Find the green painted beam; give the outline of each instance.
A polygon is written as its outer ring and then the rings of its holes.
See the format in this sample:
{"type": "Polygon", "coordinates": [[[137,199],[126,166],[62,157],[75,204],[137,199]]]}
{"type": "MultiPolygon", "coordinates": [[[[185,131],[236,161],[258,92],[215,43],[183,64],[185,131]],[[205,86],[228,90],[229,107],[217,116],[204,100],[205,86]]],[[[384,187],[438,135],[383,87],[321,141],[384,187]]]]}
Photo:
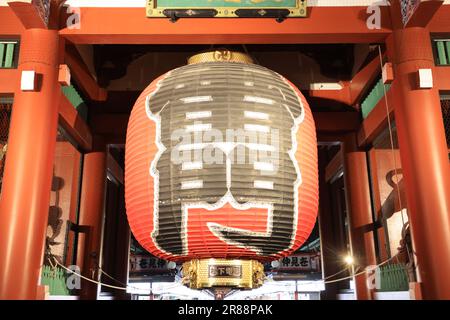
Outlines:
{"type": "Polygon", "coordinates": [[[15,43],[7,43],[6,46],[6,52],[4,62],[4,68],[11,68],[13,67],[14,57],[15,43]]]}
{"type": "Polygon", "coordinates": [[[81,117],[85,120],[87,120],[88,109],[83,99],[77,91],[74,86],[66,86],[62,87],[62,92],[71,103],[78,112],[81,117]]]}
{"type": "Polygon", "coordinates": [[[4,59],[5,49],[6,45],[4,43],[0,43],[0,68],[3,68],[4,66],[4,59]]]}
{"type": "Polygon", "coordinates": [[[378,103],[384,96],[385,94],[385,90],[387,93],[390,89],[391,85],[386,85],[386,87],[383,86],[385,86],[382,79],[380,79],[372,89],[367,96],[363,101],[361,105],[361,110],[363,118],[365,119],[375,107],[378,103]]]}
{"type": "Polygon", "coordinates": [[[438,63],[441,65],[447,65],[447,61],[446,46],[444,41],[437,41],[436,43],[438,58],[438,63]]]}
{"type": "Polygon", "coordinates": [[[76,109],[82,104],[84,103],[83,99],[82,98],[77,91],[73,86],[63,86],[62,89],[63,93],[66,97],[76,109]]]}
{"type": "Polygon", "coordinates": [[[446,48],[447,58],[447,64],[450,64],[450,41],[445,41],[446,48]]]}

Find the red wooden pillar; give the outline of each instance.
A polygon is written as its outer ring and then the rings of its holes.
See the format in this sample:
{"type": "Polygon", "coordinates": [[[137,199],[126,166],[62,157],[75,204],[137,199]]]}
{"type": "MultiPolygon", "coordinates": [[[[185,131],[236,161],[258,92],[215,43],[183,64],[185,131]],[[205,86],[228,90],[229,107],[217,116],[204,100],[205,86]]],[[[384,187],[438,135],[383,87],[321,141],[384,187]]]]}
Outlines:
{"type": "Polygon", "coordinates": [[[450,224],[450,170],[438,88],[426,89],[420,89],[418,83],[418,69],[434,69],[434,61],[429,32],[424,28],[415,27],[395,30],[393,34],[387,42],[390,58],[394,63],[395,79],[392,87],[394,98],[394,108],[409,214],[418,267],[418,274],[421,280],[424,299],[450,299],[450,224]]]}
{"type": "MultiPolygon", "coordinates": [[[[97,281],[99,280],[98,267],[100,265],[104,212],[107,160],[106,145],[97,137],[95,137],[94,144],[94,150],[84,156],[83,178],[79,224],[82,226],[87,227],[88,231],[84,239],[82,247],[79,251],[80,258],[76,260],[81,264],[82,274],[87,277],[97,281]]],[[[95,300],[97,297],[98,285],[82,279],[81,288],[81,295],[83,299],[95,300]]]]}
{"type": "MultiPolygon", "coordinates": [[[[325,279],[337,279],[340,277],[331,277],[342,270],[342,261],[336,258],[340,256],[342,241],[339,241],[339,232],[338,230],[341,225],[335,221],[336,211],[333,210],[330,195],[330,185],[326,178],[326,168],[329,162],[328,152],[324,149],[319,149],[319,197],[320,201],[319,210],[319,228],[321,245],[322,263],[323,275],[325,279]]],[[[333,282],[335,283],[327,283],[325,287],[327,289],[322,292],[322,298],[326,300],[335,300],[337,296],[339,283],[333,282]]],[[[338,275],[342,276],[343,272],[338,275]]]]}
{"type": "Polygon", "coordinates": [[[60,95],[60,87],[58,83],[58,31],[39,29],[27,29],[22,35],[20,52],[19,71],[32,70],[36,72],[38,78],[36,91],[21,91],[19,82],[16,86],[9,138],[8,154],[6,162],[0,207],[0,299],[36,299],[37,290],[43,255],[48,216],[53,164],[58,118],[58,99],[60,95]]]}
{"type": "MultiPolygon", "coordinates": [[[[375,246],[372,228],[373,220],[372,215],[369,180],[369,176],[366,153],[357,150],[356,138],[354,134],[350,134],[343,140],[345,182],[347,202],[351,249],[355,264],[354,272],[359,273],[364,271],[367,266],[376,265],[376,259],[375,246]]],[[[355,284],[356,298],[359,300],[372,300],[371,291],[367,286],[367,277],[365,273],[354,278],[355,284]]]]}

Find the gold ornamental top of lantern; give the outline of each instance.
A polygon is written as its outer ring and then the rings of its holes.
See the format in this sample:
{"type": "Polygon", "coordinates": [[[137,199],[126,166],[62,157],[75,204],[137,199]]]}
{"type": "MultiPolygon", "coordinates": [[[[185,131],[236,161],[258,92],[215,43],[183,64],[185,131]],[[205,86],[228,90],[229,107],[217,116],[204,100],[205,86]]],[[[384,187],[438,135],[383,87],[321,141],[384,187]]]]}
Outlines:
{"type": "Polygon", "coordinates": [[[239,52],[226,50],[215,50],[213,51],[205,52],[197,54],[193,56],[188,59],[188,65],[207,62],[237,62],[250,64],[254,63],[253,59],[247,54],[239,52]]]}

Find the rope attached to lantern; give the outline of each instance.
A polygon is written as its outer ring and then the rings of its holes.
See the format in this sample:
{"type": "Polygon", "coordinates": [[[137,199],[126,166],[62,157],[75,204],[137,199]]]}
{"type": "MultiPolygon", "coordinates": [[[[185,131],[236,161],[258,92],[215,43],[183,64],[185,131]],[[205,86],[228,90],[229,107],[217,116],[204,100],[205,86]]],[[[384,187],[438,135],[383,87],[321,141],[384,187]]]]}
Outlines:
{"type": "MultiPolygon", "coordinates": [[[[48,260],[53,269],[57,267],[55,266],[59,266],[65,270],[80,278],[95,284],[107,287],[114,289],[126,291],[129,289],[142,290],[132,286],[127,285],[126,287],[121,287],[109,285],[86,277],[82,275],[77,273],[61,264],[55,257],[51,257],[54,259],[55,264],[54,265],[48,257],[48,260]]],[[[328,284],[335,283],[351,279],[362,275],[368,272],[368,269],[363,271],[359,272],[343,278],[333,280],[325,281],[324,280],[324,284],[328,284]]],[[[375,266],[374,265],[374,269],[378,268],[384,265],[393,260],[397,256],[394,256],[375,266]]],[[[323,279],[325,280],[331,278],[343,272],[348,269],[344,269],[334,274],[323,279]]],[[[125,285],[118,280],[107,274],[100,268],[100,271],[106,275],[113,280],[125,285]]]]}
{"type": "MultiPolygon", "coordinates": [[[[123,287],[115,286],[103,283],[99,281],[94,280],[84,276],[68,268],[62,264],[52,255],[52,259],[53,257],[54,263],[51,261],[50,257],[47,259],[52,268],[54,269],[58,266],[67,271],[80,278],[95,284],[107,287],[114,289],[126,291],[129,289],[142,290],[140,289],[132,286],[126,285],[126,287],[123,287]]],[[[125,285],[125,284],[116,279],[109,275],[100,268],[99,267],[99,271],[107,276],[113,280],[123,285],[125,285]]]]}

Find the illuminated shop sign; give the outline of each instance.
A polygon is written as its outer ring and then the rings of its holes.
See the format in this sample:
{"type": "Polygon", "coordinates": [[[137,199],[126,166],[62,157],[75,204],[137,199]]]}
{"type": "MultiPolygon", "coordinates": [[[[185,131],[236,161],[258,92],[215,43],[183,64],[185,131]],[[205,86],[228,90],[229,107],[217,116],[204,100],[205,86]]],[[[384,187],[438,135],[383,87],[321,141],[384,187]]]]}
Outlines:
{"type": "Polygon", "coordinates": [[[279,260],[279,267],[273,271],[285,271],[308,272],[321,272],[320,257],[320,253],[314,254],[297,254],[290,256],[284,258],[279,260]]]}
{"type": "Polygon", "coordinates": [[[169,270],[167,261],[159,259],[155,257],[147,255],[130,255],[130,274],[137,274],[149,272],[166,272],[169,270]]]}

